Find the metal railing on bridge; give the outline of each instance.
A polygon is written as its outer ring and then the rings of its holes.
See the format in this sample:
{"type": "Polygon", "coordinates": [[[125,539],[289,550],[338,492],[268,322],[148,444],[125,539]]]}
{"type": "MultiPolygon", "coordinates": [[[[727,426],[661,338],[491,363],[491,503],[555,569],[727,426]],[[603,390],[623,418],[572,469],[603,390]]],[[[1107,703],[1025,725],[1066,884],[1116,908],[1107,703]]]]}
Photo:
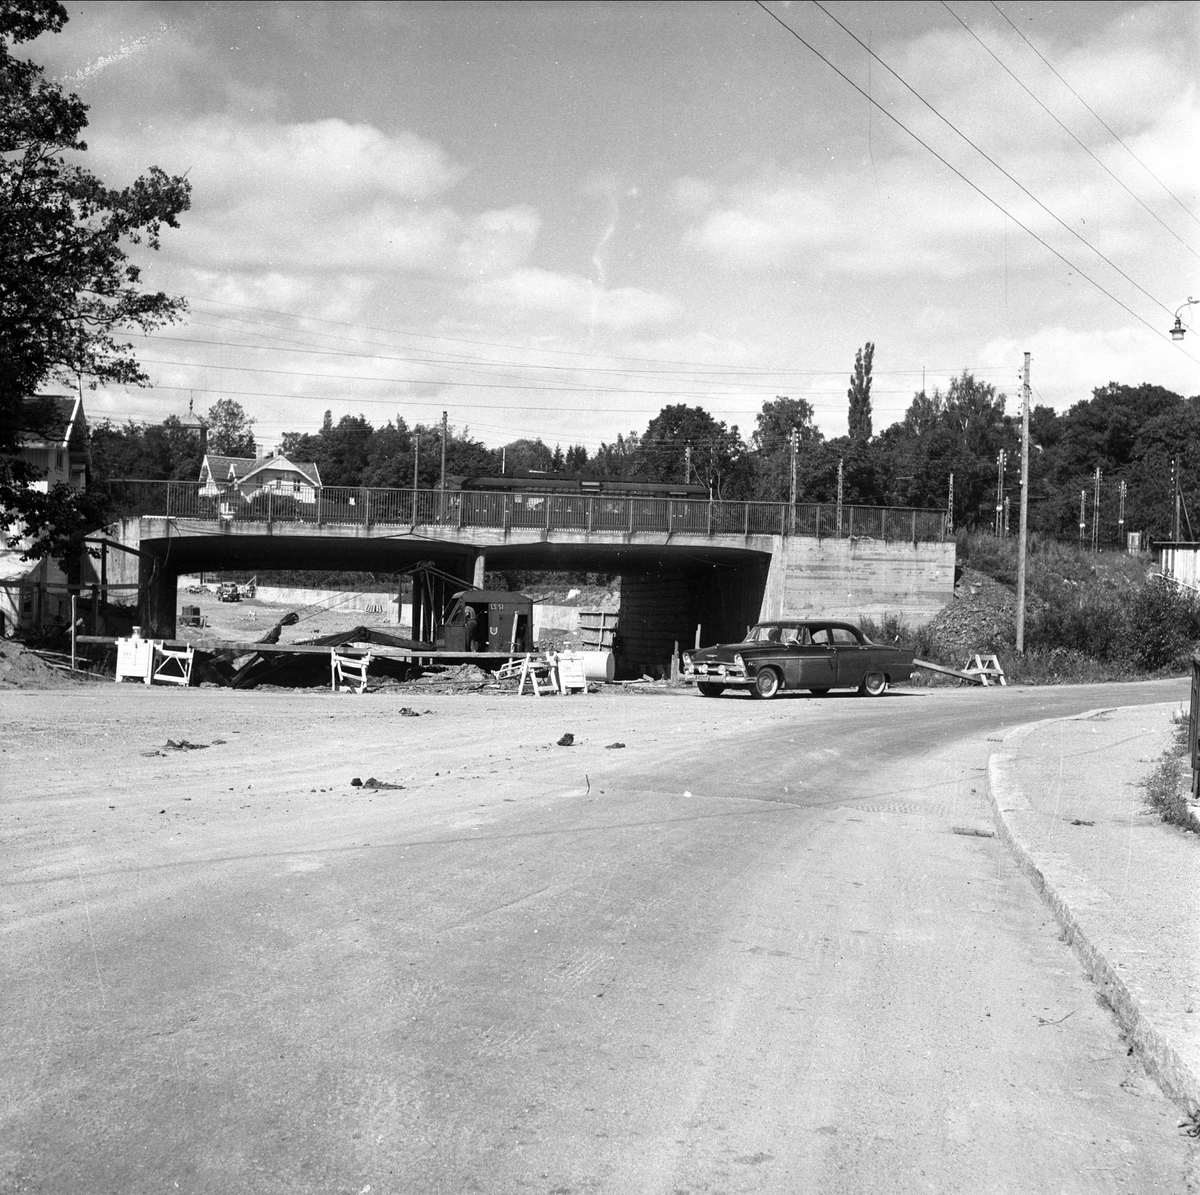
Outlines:
{"type": "Polygon", "coordinates": [[[945,512],[939,510],[826,503],[780,503],[592,495],[327,487],[298,494],[288,489],[264,488],[247,495],[236,489],[192,482],[123,479],[106,482],[111,494],[113,517],[163,517],[218,523],[282,523],[318,526],[479,528],[593,532],[676,532],[709,536],[787,535],[940,542],[947,537],[945,512]]]}

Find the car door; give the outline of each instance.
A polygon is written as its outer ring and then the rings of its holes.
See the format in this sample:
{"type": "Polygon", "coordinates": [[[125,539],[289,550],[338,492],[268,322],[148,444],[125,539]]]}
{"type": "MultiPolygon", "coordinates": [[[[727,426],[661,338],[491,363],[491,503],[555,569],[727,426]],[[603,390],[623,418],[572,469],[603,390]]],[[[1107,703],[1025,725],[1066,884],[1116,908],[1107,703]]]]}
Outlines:
{"type": "Polygon", "coordinates": [[[840,688],[857,688],[862,682],[867,672],[872,670],[874,665],[874,655],[872,647],[863,644],[851,630],[845,627],[832,627],[830,633],[836,655],[837,683],[840,688]]]}
{"type": "Polygon", "coordinates": [[[828,628],[819,628],[806,634],[803,641],[796,646],[796,688],[829,689],[838,685],[835,650],[828,628]]]}

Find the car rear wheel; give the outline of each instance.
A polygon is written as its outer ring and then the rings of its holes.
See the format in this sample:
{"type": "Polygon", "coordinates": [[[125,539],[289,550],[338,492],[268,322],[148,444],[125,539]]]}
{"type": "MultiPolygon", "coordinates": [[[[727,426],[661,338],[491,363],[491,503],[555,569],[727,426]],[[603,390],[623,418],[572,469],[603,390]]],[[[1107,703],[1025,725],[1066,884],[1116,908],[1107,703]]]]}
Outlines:
{"type": "Polygon", "coordinates": [[[884,674],[880,672],[868,672],[864,678],[859,689],[860,695],[875,697],[882,695],[887,690],[887,683],[884,674]]]}
{"type": "Polygon", "coordinates": [[[830,692],[829,688],[825,687],[815,687],[808,690],[813,695],[819,697],[824,697],[830,692]]]}
{"type": "Polygon", "coordinates": [[[709,683],[698,683],[697,687],[701,695],[705,697],[719,697],[724,691],[725,686],[719,684],[709,683]]]}
{"type": "Polygon", "coordinates": [[[757,673],[752,695],[759,698],[768,699],[775,697],[780,687],[780,677],[777,671],[771,668],[763,668],[757,673]]]}

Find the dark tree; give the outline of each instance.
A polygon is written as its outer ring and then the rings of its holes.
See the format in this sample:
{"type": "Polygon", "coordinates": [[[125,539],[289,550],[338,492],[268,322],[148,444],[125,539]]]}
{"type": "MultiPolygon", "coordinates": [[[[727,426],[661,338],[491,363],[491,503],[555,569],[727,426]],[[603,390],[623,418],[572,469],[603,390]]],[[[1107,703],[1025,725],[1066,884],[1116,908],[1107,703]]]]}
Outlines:
{"type": "Polygon", "coordinates": [[[866,444],[872,438],[872,422],[871,393],[873,360],[875,345],[868,341],[856,354],[854,371],[850,380],[851,384],[847,392],[849,400],[849,437],[854,444],[866,444]]]}
{"type": "Polygon", "coordinates": [[[253,457],[257,453],[253,428],[256,420],[248,415],[238,402],[228,399],[220,399],[209,407],[206,417],[208,451],[222,455],[236,457],[253,457]]]}
{"type": "Polygon", "coordinates": [[[126,248],[141,244],[157,250],[163,224],[176,228],[178,215],[189,207],[189,184],[156,168],[123,189],[108,188],[82,167],[68,163],[63,154],[83,152],[87,107],[74,95],[45,80],[40,66],[11,56],[10,46],[62,28],[68,18],[65,7],[50,0],[0,0],[0,362],[0,529],[22,528],[34,540],[27,556],[67,555],[71,541],[96,514],[79,493],[39,494],[30,488],[38,473],[18,455],[24,434],[46,429],[29,426],[27,400],[49,382],[147,384],[147,378],[121,334],[134,327],[149,331],[177,318],[184,309],[184,300],[142,288],[139,267],[127,260],[126,248]]]}
{"type": "Polygon", "coordinates": [[[756,429],[751,438],[752,462],[754,475],[753,497],[768,501],[787,501],[791,492],[791,443],[794,431],[797,443],[797,497],[806,496],[805,481],[813,470],[812,448],[822,442],[823,438],[814,421],[814,410],[806,400],[777,395],[775,400],[764,403],[756,419],[756,429]]]}
{"type": "Polygon", "coordinates": [[[551,469],[553,461],[553,454],[540,438],[536,440],[522,439],[511,442],[504,448],[503,461],[506,472],[525,472],[551,469]]]}
{"type": "Polygon", "coordinates": [[[676,404],[664,407],[650,423],[640,442],[638,454],[638,471],[655,481],[688,482],[708,485],[713,495],[719,498],[745,497],[750,485],[747,451],[736,426],[729,428],[702,408],[676,404]]]}

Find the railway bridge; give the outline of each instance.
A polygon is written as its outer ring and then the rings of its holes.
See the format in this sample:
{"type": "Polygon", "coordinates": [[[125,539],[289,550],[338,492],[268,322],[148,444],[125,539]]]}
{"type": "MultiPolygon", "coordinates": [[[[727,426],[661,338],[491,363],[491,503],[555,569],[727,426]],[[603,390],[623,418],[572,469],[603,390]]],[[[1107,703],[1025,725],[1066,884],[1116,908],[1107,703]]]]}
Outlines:
{"type": "Polygon", "coordinates": [[[555,493],[324,488],[305,502],[286,491],[260,491],[250,498],[196,482],[116,482],[117,521],[105,529],[100,560],[90,560],[85,585],[138,584],[141,623],[154,638],[175,635],[179,574],[228,569],[361,570],[387,574],[427,560],[471,585],[482,585],[485,570],[587,571],[621,575],[622,667],[627,672],[651,671],[669,657],[673,646],[738,639],[748,623],[767,618],[824,615],[857,618],[897,614],[915,626],[927,621],[952,599],[955,553],[942,511],[813,503],[791,504],[555,493]]]}

